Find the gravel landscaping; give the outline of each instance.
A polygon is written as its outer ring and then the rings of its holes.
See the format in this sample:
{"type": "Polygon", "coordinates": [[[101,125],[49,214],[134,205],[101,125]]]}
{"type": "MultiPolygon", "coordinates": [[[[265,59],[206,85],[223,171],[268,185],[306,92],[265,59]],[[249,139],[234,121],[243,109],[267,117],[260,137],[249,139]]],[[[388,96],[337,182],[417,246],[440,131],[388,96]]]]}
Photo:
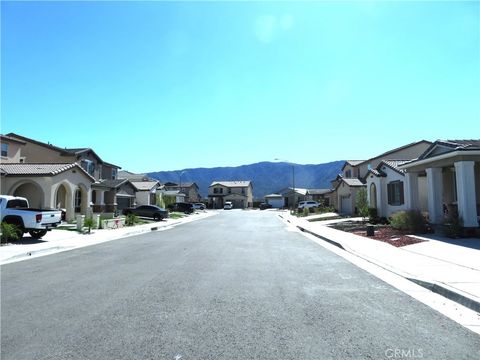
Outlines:
{"type": "Polygon", "coordinates": [[[388,243],[396,247],[400,247],[414,244],[426,241],[425,240],[421,240],[404,233],[389,226],[383,225],[379,226],[375,226],[375,236],[366,236],[366,224],[359,222],[355,222],[349,221],[347,222],[343,222],[330,225],[329,226],[338,230],[349,232],[361,236],[366,237],[370,239],[376,240],[388,243]]]}

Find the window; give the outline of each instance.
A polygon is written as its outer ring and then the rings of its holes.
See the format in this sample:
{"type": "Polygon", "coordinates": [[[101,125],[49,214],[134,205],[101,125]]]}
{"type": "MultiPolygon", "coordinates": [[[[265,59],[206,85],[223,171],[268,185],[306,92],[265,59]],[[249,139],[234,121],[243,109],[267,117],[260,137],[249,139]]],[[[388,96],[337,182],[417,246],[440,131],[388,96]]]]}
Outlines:
{"type": "Polygon", "coordinates": [[[112,168],[112,180],[116,180],[117,176],[117,170],[116,168],[112,168]]]}
{"type": "Polygon", "coordinates": [[[242,188],[241,191],[241,192],[244,196],[245,192],[245,188],[242,188]]]}
{"type": "Polygon", "coordinates": [[[228,188],[228,194],[231,194],[232,193],[232,189],[230,188],[228,188]]]}
{"type": "Polygon", "coordinates": [[[88,174],[92,176],[94,175],[95,165],[91,160],[82,160],[82,167],[88,174]]]}
{"type": "Polygon", "coordinates": [[[404,204],[404,189],[403,182],[399,181],[395,181],[387,184],[388,200],[388,204],[391,205],[395,206],[399,206],[404,204]]]}
{"type": "Polygon", "coordinates": [[[75,193],[75,211],[76,213],[80,213],[81,211],[81,190],[79,189],[77,189],[75,193]]]}
{"type": "Polygon", "coordinates": [[[1,156],[7,157],[8,155],[8,144],[6,143],[2,143],[1,146],[1,156]]]}
{"type": "Polygon", "coordinates": [[[347,170],[345,173],[345,177],[347,178],[351,178],[351,170],[347,170]]]}

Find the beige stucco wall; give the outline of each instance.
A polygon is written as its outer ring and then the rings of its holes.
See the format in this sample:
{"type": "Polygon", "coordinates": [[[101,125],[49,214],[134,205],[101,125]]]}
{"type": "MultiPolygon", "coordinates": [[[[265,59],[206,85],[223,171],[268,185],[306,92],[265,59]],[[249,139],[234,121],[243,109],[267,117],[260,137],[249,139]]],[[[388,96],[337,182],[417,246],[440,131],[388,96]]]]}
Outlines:
{"type": "MultiPolygon", "coordinates": [[[[37,176],[33,177],[29,176],[2,177],[2,194],[10,195],[14,195],[16,191],[33,188],[37,190],[34,195],[27,191],[25,195],[29,201],[31,207],[52,208],[57,208],[58,199],[57,198],[57,191],[62,184],[66,190],[66,204],[67,220],[74,219],[74,201],[75,191],[79,186],[82,190],[82,213],[85,213],[90,206],[91,198],[91,188],[92,180],[79,170],[74,168],[62,173],[52,176],[37,176]]],[[[21,196],[24,194],[16,194],[21,196]]]]}
{"type": "Polygon", "coordinates": [[[21,153],[21,149],[23,145],[16,142],[10,141],[9,140],[2,137],[1,142],[2,143],[8,144],[8,153],[6,157],[2,156],[1,157],[1,162],[4,163],[19,163],[20,161],[21,153]]]}

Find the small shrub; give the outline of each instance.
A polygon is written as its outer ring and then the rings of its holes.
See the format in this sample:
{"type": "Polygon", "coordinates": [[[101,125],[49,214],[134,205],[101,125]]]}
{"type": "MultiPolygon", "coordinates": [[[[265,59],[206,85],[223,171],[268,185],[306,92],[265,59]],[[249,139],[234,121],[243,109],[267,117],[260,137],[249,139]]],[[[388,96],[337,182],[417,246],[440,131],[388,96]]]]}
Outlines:
{"type": "Polygon", "coordinates": [[[309,208],[303,208],[302,215],[302,216],[307,217],[305,216],[309,216],[310,212],[309,208]]]}
{"type": "Polygon", "coordinates": [[[463,220],[462,218],[457,216],[453,216],[453,217],[447,220],[443,223],[443,227],[444,233],[447,237],[454,238],[458,238],[463,236],[463,220]]]}
{"type": "Polygon", "coordinates": [[[1,222],[1,234],[2,232],[1,239],[1,243],[5,243],[11,241],[19,240],[19,238],[16,225],[7,223],[5,222],[1,222]]]}
{"type": "Polygon", "coordinates": [[[89,217],[84,219],[84,227],[88,228],[88,233],[90,233],[92,228],[96,227],[95,226],[95,223],[93,219],[94,218],[89,217]]]}
{"type": "Polygon", "coordinates": [[[396,229],[415,233],[425,233],[427,228],[427,223],[424,217],[420,211],[414,210],[410,210],[406,211],[401,211],[396,213],[392,215],[390,222],[391,226],[396,229]]]}
{"type": "Polygon", "coordinates": [[[358,214],[362,217],[364,221],[369,216],[368,197],[367,191],[366,188],[360,188],[357,192],[356,196],[356,200],[355,204],[358,211],[358,214]]]}
{"type": "Polygon", "coordinates": [[[374,224],[378,224],[379,222],[378,212],[376,208],[368,208],[368,211],[369,223],[374,224]]]}
{"type": "Polygon", "coordinates": [[[125,221],[126,226],[132,226],[139,222],[139,218],[134,214],[131,213],[127,215],[125,221]]]}

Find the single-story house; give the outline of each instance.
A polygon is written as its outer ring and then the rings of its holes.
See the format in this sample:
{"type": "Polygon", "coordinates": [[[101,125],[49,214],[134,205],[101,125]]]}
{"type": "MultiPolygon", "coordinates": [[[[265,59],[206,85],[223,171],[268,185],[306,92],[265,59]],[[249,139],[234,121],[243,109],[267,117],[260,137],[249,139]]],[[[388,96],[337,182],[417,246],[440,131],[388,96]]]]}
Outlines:
{"type": "MultiPolygon", "coordinates": [[[[388,217],[396,212],[408,209],[405,199],[405,170],[398,167],[406,163],[411,160],[384,160],[374,169],[369,170],[366,177],[366,184],[369,207],[377,209],[377,215],[381,217],[388,217]]],[[[426,178],[423,176],[419,178],[419,198],[418,209],[422,211],[426,210],[427,201],[426,196],[426,178]]]]}
{"type": "Polygon", "coordinates": [[[160,185],[158,181],[133,181],[133,180],[129,182],[131,182],[135,189],[135,196],[137,205],[155,205],[156,201],[156,195],[157,189],[160,185]]]}
{"type": "Polygon", "coordinates": [[[73,220],[76,213],[86,214],[91,205],[92,197],[91,185],[95,183],[95,179],[82,168],[78,163],[64,164],[39,164],[12,163],[4,164],[0,164],[1,180],[1,193],[7,195],[19,196],[27,198],[31,207],[49,208],[56,209],[66,209],[66,220],[73,220]]]}
{"type": "Polygon", "coordinates": [[[416,159],[399,166],[399,168],[406,171],[405,177],[406,181],[405,185],[406,191],[405,201],[408,209],[417,209],[421,207],[421,200],[422,194],[420,178],[426,176],[427,207],[430,223],[440,224],[447,218],[458,215],[462,219],[464,227],[475,228],[479,226],[480,200],[480,140],[437,140],[422,154],[416,159]]]}

